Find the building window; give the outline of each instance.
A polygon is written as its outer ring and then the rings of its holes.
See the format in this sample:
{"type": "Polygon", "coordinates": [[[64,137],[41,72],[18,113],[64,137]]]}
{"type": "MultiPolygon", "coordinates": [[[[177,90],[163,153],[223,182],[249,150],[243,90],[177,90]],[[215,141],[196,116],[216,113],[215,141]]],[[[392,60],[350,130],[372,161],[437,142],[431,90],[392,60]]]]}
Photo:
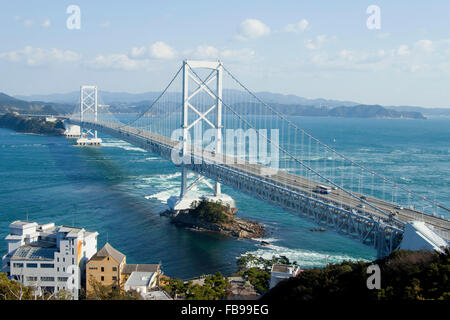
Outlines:
{"type": "Polygon", "coordinates": [[[101,276],[101,281],[104,281],[104,276],[101,276]]]}
{"type": "Polygon", "coordinates": [[[59,262],[59,256],[57,259],[57,262],[59,262]]]}
{"type": "Polygon", "coordinates": [[[74,253],[74,248],[72,248],[72,256],[74,253]]]}
{"type": "Polygon", "coordinates": [[[23,268],[23,263],[14,263],[13,266],[15,268],[23,268]]]}
{"type": "Polygon", "coordinates": [[[72,260],[72,264],[75,264],[74,259],[73,257],[72,260]]]}
{"type": "Polygon", "coordinates": [[[113,281],[117,281],[117,277],[115,276],[113,276],[112,279],[113,281]]]}
{"type": "Polygon", "coordinates": [[[96,267],[89,267],[89,270],[98,270],[98,268],[96,267]]]}
{"type": "Polygon", "coordinates": [[[33,276],[29,276],[25,278],[27,279],[25,280],[30,281],[37,281],[37,277],[33,276]]]}
{"type": "Polygon", "coordinates": [[[26,266],[28,268],[37,268],[38,266],[38,264],[36,263],[27,263],[26,266]]]}
{"type": "Polygon", "coordinates": [[[55,281],[55,278],[53,277],[41,277],[41,281],[46,282],[51,282],[55,281]]]}
{"type": "Polygon", "coordinates": [[[59,282],[66,282],[68,279],[68,277],[59,277],[57,278],[59,282]]]}
{"type": "Polygon", "coordinates": [[[104,267],[101,267],[101,272],[104,272],[104,267]]]}
{"type": "Polygon", "coordinates": [[[117,267],[112,267],[112,271],[117,271],[117,267]]]}
{"type": "Polygon", "coordinates": [[[41,268],[54,268],[54,264],[51,264],[41,263],[41,268]]]}

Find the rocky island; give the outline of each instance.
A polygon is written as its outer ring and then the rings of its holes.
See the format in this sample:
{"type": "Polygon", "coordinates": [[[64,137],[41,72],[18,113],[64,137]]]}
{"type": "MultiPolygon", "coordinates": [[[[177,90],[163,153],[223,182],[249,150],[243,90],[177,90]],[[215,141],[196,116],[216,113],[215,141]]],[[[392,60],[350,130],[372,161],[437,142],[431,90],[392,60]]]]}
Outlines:
{"type": "Polygon", "coordinates": [[[190,228],[194,230],[217,232],[229,236],[239,238],[262,238],[265,234],[265,230],[263,226],[257,222],[238,218],[235,217],[237,210],[218,202],[212,202],[203,200],[198,203],[193,202],[191,209],[173,215],[169,210],[162,214],[171,217],[173,223],[179,226],[190,228]]]}

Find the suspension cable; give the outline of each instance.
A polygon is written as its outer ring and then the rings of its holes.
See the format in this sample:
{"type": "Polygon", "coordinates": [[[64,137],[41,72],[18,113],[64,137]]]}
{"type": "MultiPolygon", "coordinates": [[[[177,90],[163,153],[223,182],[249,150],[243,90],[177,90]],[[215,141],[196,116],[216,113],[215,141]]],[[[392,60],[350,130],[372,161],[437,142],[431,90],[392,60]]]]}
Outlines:
{"type": "Polygon", "coordinates": [[[223,69],[230,75],[230,77],[234,80],[247,92],[258,101],[268,108],[278,116],[285,121],[298,130],[305,133],[305,134],[318,143],[322,145],[331,151],[344,159],[349,162],[353,165],[357,166],[366,171],[382,179],[387,181],[394,186],[403,190],[406,192],[416,196],[449,212],[450,212],[450,208],[446,208],[445,206],[427,198],[407,188],[392,181],[384,176],[373,171],[352,160],[316,138],[311,135],[303,129],[299,127],[292,122],[288,119],[280,112],[276,110],[266,103],[260,99],[254,94],[244,85],[223,65],[223,69]]]}

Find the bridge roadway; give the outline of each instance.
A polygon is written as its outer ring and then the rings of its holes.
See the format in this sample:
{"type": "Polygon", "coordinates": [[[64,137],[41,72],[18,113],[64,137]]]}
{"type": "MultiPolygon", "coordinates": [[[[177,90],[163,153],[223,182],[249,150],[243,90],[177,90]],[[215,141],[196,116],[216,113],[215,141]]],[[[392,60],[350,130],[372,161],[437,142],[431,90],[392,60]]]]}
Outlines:
{"type": "MultiPolygon", "coordinates": [[[[330,204],[370,217],[377,217],[392,225],[403,229],[404,223],[414,220],[423,221],[432,226],[448,241],[450,240],[450,221],[408,208],[399,209],[398,204],[389,202],[365,195],[366,199],[357,199],[364,194],[353,193],[354,197],[340,189],[332,190],[331,194],[320,194],[313,191],[318,185],[323,183],[296,175],[290,174],[281,170],[277,170],[272,174],[268,168],[258,164],[251,164],[230,156],[219,154],[214,154],[209,151],[191,146],[191,152],[208,162],[217,164],[223,167],[227,167],[251,176],[255,176],[264,181],[330,204]],[[395,217],[389,216],[391,212],[396,212],[395,217]],[[364,207],[359,206],[365,202],[364,207]]],[[[89,127],[128,141],[133,144],[135,138],[137,138],[158,143],[172,149],[180,143],[169,138],[128,126],[109,123],[96,122],[84,122],[84,127],[89,127]],[[114,133],[120,132],[120,136],[114,133]]],[[[69,119],[71,123],[80,125],[79,120],[69,119]]]]}

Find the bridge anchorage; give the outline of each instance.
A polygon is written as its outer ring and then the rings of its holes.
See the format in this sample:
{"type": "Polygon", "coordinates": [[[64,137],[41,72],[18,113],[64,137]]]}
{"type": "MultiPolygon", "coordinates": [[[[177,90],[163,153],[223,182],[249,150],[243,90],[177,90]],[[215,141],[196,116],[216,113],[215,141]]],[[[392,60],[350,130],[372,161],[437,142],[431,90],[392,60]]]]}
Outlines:
{"type": "Polygon", "coordinates": [[[437,213],[450,212],[445,206],[392,181],[352,160],[308,133],[295,122],[261,100],[238,80],[220,61],[211,62],[186,60],[166,87],[135,120],[130,121],[97,104],[97,87],[83,86],[80,93],[80,108],[65,122],[82,128],[83,134],[80,141],[89,133],[91,142],[101,141],[97,136],[97,131],[130,143],[170,161],[181,168],[180,195],[168,199],[168,205],[174,213],[189,209],[193,201],[204,199],[211,201],[221,201],[235,208],[235,202],[231,197],[221,192],[222,185],[303,217],[356,240],[375,249],[380,258],[399,248],[439,248],[450,239],[450,221],[437,213]],[[213,190],[212,194],[201,196],[196,190],[198,183],[204,183],[213,190]],[[258,154],[251,152],[252,146],[247,141],[253,136],[258,137],[258,154]],[[269,161],[261,155],[261,150],[268,154],[267,145],[276,156],[269,161]],[[276,136],[267,133],[274,128],[278,129],[280,140],[276,136]],[[229,131],[244,133],[240,138],[236,135],[229,138],[229,131]],[[229,144],[237,138],[238,143],[231,148],[229,144]],[[226,79],[227,89],[222,88],[226,79]]]}

